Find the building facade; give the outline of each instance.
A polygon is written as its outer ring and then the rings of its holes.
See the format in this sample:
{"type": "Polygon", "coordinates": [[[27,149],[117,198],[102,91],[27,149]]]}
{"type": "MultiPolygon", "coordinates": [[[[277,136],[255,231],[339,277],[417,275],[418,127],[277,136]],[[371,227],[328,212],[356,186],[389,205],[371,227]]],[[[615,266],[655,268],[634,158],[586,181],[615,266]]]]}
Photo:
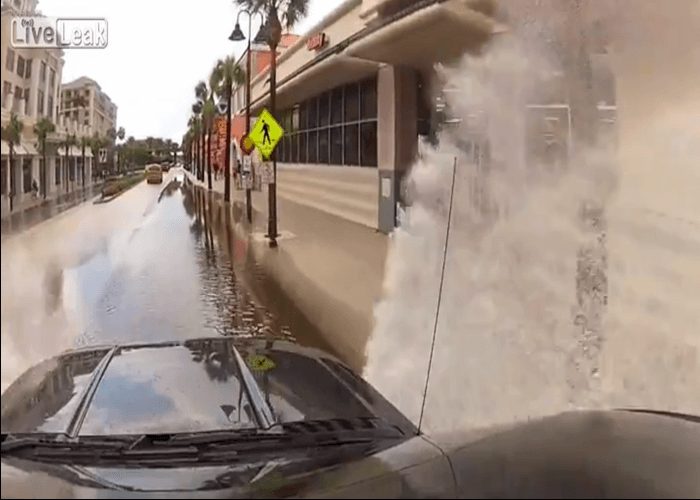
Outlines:
{"type": "Polygon", "coordinates": [[[102,137],[109,137],[110,131],[116,131],[117,115],[117,107],[96,81],[84,76],[72,81],[61,85],[61,102],[60,115],[71,121],[75,121],[89,128],[91,135],[96,134],[102,137]]]}
{"type": "MultiPolygon", "coordinates": [[[[348,0],[278,56],[276,117],[286,132],[275,153],[278,164],[278,195],[387,233],[394,229],[402,180],[416,157],[419,137],[431,135],[435,112],[429,86],[433,80],[435,64],[453,62],[466,51],[478,47],[498,27],[494,19],[478,11],[479,2],[456,0],[424,2],[395,0],[348,0]]],[[[267,67],[252,77],[251,89],[252,115],[269,106],[269,71],[267,67]]],[[[238,115],[244,110],[240,99],[235,102],[238,115]]]]}
{"type": "Polygon", "coordinates": [[[36,0],[4,0],[2,7],[2,33],[1,37],[2,69],[2,128],[6,127],[12,115],[18,118],[22,126],[19,143],[14,145],[12,170],[9,164],[9,144],[3,137],[0,170],[2,216],[40,204],[43,200],[74,192],[92,184],[92,153],[89,147],[84,153],[85,162],[83,166],[83,152],[79,145],[81,139],[90,137],[90,128],[78,121],[69,119],[60,113],[62,71],[64,66],[63,51],[58,49],[13,48],[10,42],[10,24],[13,17],[19,15],[39,15],[36,0]],[[54,124],[54,132],[47,134],[46,151],[42,151],[35,127],[41,120],[47,120],[54,124]],[[75,138],[75,144],[66,150],[62,145],[69,136],[75,138]],[[34,186],[38,187],[38,193],[33,190],[34,186]]]}

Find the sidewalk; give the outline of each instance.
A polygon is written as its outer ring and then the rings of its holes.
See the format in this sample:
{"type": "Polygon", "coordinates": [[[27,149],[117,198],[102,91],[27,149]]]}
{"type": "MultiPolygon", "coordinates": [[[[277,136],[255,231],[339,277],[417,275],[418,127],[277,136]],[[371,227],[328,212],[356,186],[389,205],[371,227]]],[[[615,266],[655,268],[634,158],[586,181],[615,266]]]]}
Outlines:
{"type": "MultiPolygon", "coordinates": [[[[373,327],[373,311],[375,302],[381,297],[388,238],[381,233],[362,225],[328,213],[290,201],[278,195],[277,204],[278,213],[279,247],[274,249],[269,248],[265,234],[267,230],[267,190],[265,186],[262,192],[252,191],[253,217],[251,245],[255,258],[270,277],[274,279],[314,326],[318,328],[343,359],[355,370],[361,371],[365,361],[365,345],[373,327]]],[[[236,190],[232,181],[232,202],[239,205],[245,213],[245,190],[236,190]]],[[[213,190],[224,193],[224,180],[212,180],[213,190]]],[[[188,171],[184,172],[192,182],[206,189],[207,185],[196,180],[188,171]]]]}

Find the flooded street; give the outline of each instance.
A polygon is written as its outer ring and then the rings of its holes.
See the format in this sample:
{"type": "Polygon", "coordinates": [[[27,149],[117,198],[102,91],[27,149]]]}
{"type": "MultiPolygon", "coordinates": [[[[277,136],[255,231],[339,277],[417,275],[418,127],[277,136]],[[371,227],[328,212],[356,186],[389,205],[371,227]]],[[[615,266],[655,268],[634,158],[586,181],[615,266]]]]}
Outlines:
{"type": "Polygon", "coordinates": [[[161,185],[140,184],[108,204],[85,203],[16,235],[5,238],[2,247],[2,381],[3,389],[25,369],[44,358],[69,348],[114,342],[175,340],[222,335],[249,335],[297,339],[305,344],[331,349],[317,339],[311,326],[265,277],[251,259],[248,239],[235,231],[243,214],[236,208],[225,210],[220,198],[187,184],[182,173],[171,172],[161,185]]]}

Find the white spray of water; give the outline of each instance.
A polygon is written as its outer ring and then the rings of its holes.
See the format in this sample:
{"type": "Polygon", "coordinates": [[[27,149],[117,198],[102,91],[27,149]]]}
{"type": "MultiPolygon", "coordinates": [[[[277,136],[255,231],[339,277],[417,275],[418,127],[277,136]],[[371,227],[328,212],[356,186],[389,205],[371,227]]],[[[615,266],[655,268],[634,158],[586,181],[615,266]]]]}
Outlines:
{"type": "MultiPolygon", "coordinates": [[[[693,100],[683,99],[680,106],[656,106],[658,113],[646,117],[644,136],[633,122],[619,119],[620,146],[617,154],[604,147],[578,152],[565,171],[524,165],[524,106],[536,98],[538,78],[552,67],[549,61],[516,38],[499,42],[478,58],[466,57],[460,65],[443,73],[448,86],[459,90],[447,99],[458,116],[468,121],[476,103],[489,117],[487,135],[492,148],[493,168],[485,173],[453,145],[464,130],[442,135],[439,150],[426,149],[410,173],[413,202],[400,229],[393,234],[387,262],[384,301],[375,309],[376,328],[368,344],[365,376],[412,420],[418,422],[430,350],[445,229],[452,160],[458,160],[451,238],[423,429],[430,431],[505,423],[575,408],[632,406],[700,413],[700,319],[695,302],[700,293],[700,221],[685,212],[687,224],[650,221],[645,215],[657,199],[670,199],[666,193],[657,193],[648,183],[641,199],[630,205],[630,191],[645,183],[639,154],[631,154],[630,149],[655,153],[672,149],[683,158],[663,157],[677,179],[673,186],[700,199],[697,170],[688,168],[698,147],[698,107],[687,107],[693,100]],[[592,201],[605,207],[608,290],[609,299],[599,328],[594,328],[577,300],[577,253],[583,248],[595,247],[599,233],[587,229],[580,216],[581,206],[592,201]]],[[[653,41],[659,48],[672,31],[700,27],[700,16],[693,21],[665,27],[653,41]]],[[[624,106],[640,106],[645,101],[627,102],[619,96],[621,118],[626,117],[624,106]]],[[[643,78],[640,73],[627,72],[627,79],[643,78]]],[[[624,75],[620,75],[619,92],[625,92],[624,75]]],[[[699,83],[687,97],[698,98],[699,83]]],[[[626,57],[643,58],[649,54],[637,52],[626,57]]],[[[677,17],[687,16],[690,10],[680,8],[677,17]]],[[[626,66],[617,60],[617,66],[622,73],[626,66]]],[[[667,216],[673,203],[664,205],[667,216]]]]}
{"type": "Polygon", "coordinates": [[[2,246],[2,296],[1,305],[2,379],[2,391],[23,372],[40,361],[75,346],[84,332],[84,319],[77,308],[81,302],[70,278],[70,270],[103,249],[111,260],[119,261],[129,233],[140,221],[144,212],[154,201],[152,196],[144,196],[143,190],[135,189],[124,194],[119,200],[123,205],[119,218],[114,218],[111,204],[99,205],[85,204],[67,211],[22,233],[4,240],[2,246]]]}

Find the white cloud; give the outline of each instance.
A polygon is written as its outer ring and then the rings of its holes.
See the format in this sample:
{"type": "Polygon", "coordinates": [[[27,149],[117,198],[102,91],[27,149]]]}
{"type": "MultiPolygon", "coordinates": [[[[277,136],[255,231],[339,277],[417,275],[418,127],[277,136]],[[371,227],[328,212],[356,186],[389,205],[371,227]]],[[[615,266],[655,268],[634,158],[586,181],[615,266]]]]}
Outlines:
{"type": "MultiPolygon", "coordinates": [[[[38,8],[47,16],[105,17],[108,21],[108,48],[101,50],[66,50],[63,82],[85,75],[95,79],[118,107],[118,121],[120,126],[124,126],[127,134],[137,137],[155,136],[168,137],[177,141],[181,139],[194,97],[193,88],[199,79],[206,79],[215,61],[228,54],[241,55],[245,48],[244,42],[233,43],[227,39],[235,24],[236,8],[231,0],[213,0],[197,3],[166,0],[40,0],[38,8]]],[[[309,15],[294,31],[300,34],[312,27],[339,4],[341,0],[310,0],[309,15]]]]}

